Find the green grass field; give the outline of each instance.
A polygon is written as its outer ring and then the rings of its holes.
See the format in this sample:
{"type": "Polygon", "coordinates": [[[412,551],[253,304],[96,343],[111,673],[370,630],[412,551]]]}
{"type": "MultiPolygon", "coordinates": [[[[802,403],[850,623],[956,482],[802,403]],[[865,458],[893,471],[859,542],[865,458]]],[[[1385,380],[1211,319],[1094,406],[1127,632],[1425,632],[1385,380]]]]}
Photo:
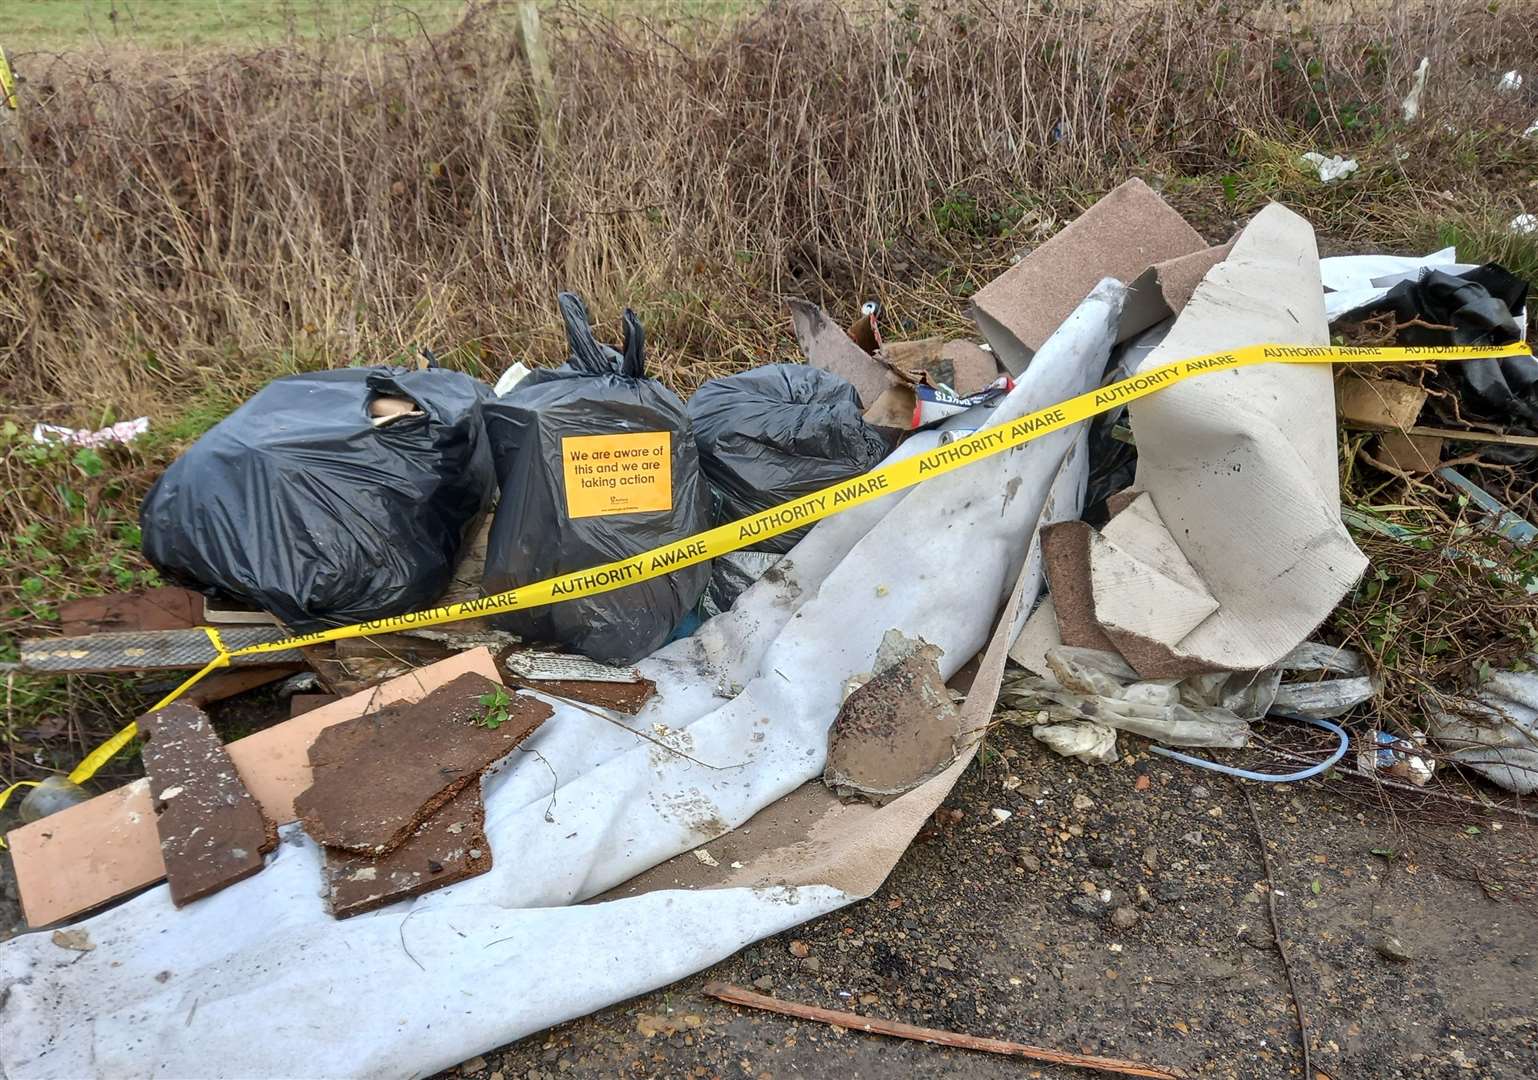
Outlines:
{"type": "Polygon", "coordinates": [[[57,51],[94,46],[130,45],[160,49],[195,48],[214,44],[243,45],[259,44],[291,37],[358,31],[383,23],[391,32],[403,33],[419,22],[432,31],[452,24],[465,8],[464,0],[411,0],[410,4],[374,2],[370,0],[8,0],[0,6],[0,43],[8,52],[57,51]]]}
{"type": "MultiPolygon", "coordinates": [[[[0,5],[0,45],[10,55],[34,51],[53,52],[102,47],[127,46],[160,51],[263,44],[289,39],[375,31],[405,37],[421,31],[438,32],[452,27],[467,9],[466,0],[5,0],[0,5]]],[[[750,7],[748,0],[592,0],[584,6],[615,17],[628,13],[668,19],[722,16],[750,7]]],[[[517,3],[504,1],[498,16],[516,19],[517,3]]]]}

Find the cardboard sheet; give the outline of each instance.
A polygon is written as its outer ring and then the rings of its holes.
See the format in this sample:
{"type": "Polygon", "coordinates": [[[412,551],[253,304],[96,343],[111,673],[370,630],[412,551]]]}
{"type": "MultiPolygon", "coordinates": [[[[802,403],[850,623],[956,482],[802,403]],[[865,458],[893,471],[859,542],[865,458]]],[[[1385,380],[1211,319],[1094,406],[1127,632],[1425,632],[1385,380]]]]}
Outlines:
{"type": "MultiPolygon", "coordinates": [[[[1128,406],[1139,454],[1135,487],[1149,495],[1151,514],[1118,514],[1116,546],[1148,552],[1176,547],[1218,607],[1187,632],[1154,611],[1123,611],[1112,635],[1129,661],[1144,677],[1170,677],[1205,670],[1257,670],[1274,664],[1315,630],[1367,566],[1340,519],[1331,370],[1322,366],[1264,365],[1206,375],[1167,389],[1128,406]],[[1127,642],[1135,638],[1140,656],[1128,655],[1127,642]]],[[[1256,216],[1240,236],[1229,257],[1211,270],[1160,346],[1144,361],[1146,369],[1191,355],[1256,343],[1322,345],[1328,342],[1314,233],[1304,219],[1274,203],[1256,216]]],[[[1124,584],[1123,578],[1105,572],[1092,578],[1096,609],[1124,584]]],[[[1170,585],[1190,586],[1175,575],[1170,585]]]]}
{"type": "Polygon", "coordinates": [[[863,407],[870,411],[887,391],[910,388],[912,381],[903,378],[885,362],[867,353],[835,322],[823,310],[809,302],[793,299],[788,302],[796,337],[808,364],[844,378],[853,385],[863,407]]]}
{"type": "MultiPolygon", "coordinates": [[[[15,830],[7,834],[23,909],[30,927],[37,928],[65,919],[160,881],[166,875],[147,781],[140,780],[15,830]]],[[[359,716],[376,705],[416,700],[468,671],[500,681],[494,660],[488,650],[476,649],[319,708],[229,744],[226,751],[268,819],[281,824],[295,819],[293,799],[311,785],[308,748],[321,728],[359,716]]]]}

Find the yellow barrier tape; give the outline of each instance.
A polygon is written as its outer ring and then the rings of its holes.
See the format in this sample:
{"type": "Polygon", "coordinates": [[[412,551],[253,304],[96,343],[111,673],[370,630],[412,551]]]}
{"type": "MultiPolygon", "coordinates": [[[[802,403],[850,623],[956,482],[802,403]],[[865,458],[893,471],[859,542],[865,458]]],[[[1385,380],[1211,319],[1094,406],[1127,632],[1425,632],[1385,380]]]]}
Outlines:
{"type": "Polygon", "coordinates": [[[0,106],[7,107],[14,111],[18,109],[18,98],[16,92],[14,74],[5,55],[3,48],[0,48],[0,106]]]}
{"type": "MultiPolygon", "coordinates": [[[[1253,345],[1165,364],[997,426],[983,429],[950,443],[876,469],[745,518],[621,560],[562,575],[483,598],[226,651],[215,630],[206,627],[220,655],[147,711],[165,708],[213,670],[227,665],[232,657],[283,651],[337,640],[440,625],[470,618],[513,612],[608,592],[718,557],[1009,450],[1195,376],[1267,363],[1304,364],[1359,364],[1449,361],[1528,355],[1527,344],[1520,342],[1505,346],[1387,347],[1253,345]]],[[[130,724],[86,757],[69,776],[82,784],[137,734],[136,724],[130,724]]],[[[0,796],[3,805],[17,783],[0,796]]]]}
{"type": "MultiPolygon", "coordinates": [[[[138,735],[136,722],[131,722],[113,736],[92,751],[70,773],[68,777],[74,783],[81,784],[92,777],[102,766],[138,735]]],[[[157,711],[173,702],[212,671],[227,666],[234,653],[227,650],[217,629],[207,626],[203,628],[217,652],[215,658],[187,679],[145,712],[157,711]]]]}

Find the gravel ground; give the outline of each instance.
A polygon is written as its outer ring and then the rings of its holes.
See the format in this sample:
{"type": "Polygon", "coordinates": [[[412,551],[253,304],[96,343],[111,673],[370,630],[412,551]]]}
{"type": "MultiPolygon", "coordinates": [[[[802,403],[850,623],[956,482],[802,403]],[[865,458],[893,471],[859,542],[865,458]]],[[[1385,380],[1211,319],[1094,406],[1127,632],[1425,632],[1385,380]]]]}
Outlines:
{"type": "MultiPolygon", "coordinates": [[[[1301,1076],[1300,1032],[1267,912],[1265,871],[1252,818],[1238,784],[1147,755],[1130,764],[1099,768],[1051,757],[1020,730],[1006,729],[993,741],[1003,756],[973,767],[876,897],[756,945],[697,977],[516,1043],[459,1067],[458,1074],[496,1080],[627,1076],[770,1077],[1071,1077],[1087,1072],[853,1033],[722,1004],[701,994],[703,983],[716,978],[792,1000],[952,1030],[1177,1067],[1204,1078],[1301,1076]],[[1014,812],[996,826],[993,807],[1014,812]]],[[[1278,913],[1309,1023],[1315,1080],[1373,1077],[1530,1077],[1538,1075],[1538,913],[1493,880],[1538,880],[1532,857],[1538,831],[1518,823],[1432,826],[1385,812],[1338,781],[1251,788],[1275,864],[1278,913]],[[1459,868],[1491,870],[1485,886],[1463,878],[1459,868]]]]}
{"type": "MultiPolygon", "coordinates": [[[[508,1046],[443,1074],[489,1080],[557,1080],[604,1077],[858,1078],[896,1076],[982,1078],[1087,1076],[1076,1070],[865,1035],[725,1005],[699,992],[713,978],[792,1000],[961,1032],[1177,1067],[1199,1077],[1258,1078],[1301,1076],[1298,1024],[1266,910],[1266,877],[1254,825],[1239,784],[1150,756],[1101,768],[1052,757],[1020,729],[1005,726],[991,740],[990,764],[975,764],[874,898],[753,946],[696,977],[508,1046]],[[992,809],[1012,811],[997,824],[992,809]]],[[[1538,888],[1538,827],[1463,814],[1444,824],[1386,809],[1358,785],[1338,780],[1250,789],[1275,863],[1278,912],[1309,1023],[1315,1080],[1358,1078],[1538,1077],[1538,904],[1517,894],[1538,888]]],[[[18,917],[8,859],[0,859],[0,916],[8,926],[18,917]]]]}

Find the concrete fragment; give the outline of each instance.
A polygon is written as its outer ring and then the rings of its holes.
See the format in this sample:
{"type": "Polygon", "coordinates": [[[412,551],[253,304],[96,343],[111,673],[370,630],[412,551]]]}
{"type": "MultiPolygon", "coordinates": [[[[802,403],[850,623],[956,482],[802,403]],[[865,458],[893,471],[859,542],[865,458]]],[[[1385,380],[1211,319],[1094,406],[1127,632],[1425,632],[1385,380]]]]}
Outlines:
{"type": "Polygon", "coordinates": [[[1425,390],[1414,384],[1388,379],[1372,379],[1348,373],[1336,380],[1336,409],[1348,426],[1378,430],[1406,430],[1414,425],[1428,396],[1425,390]]]}
{"type": "Polygon", "coordinates": [[[139,719],[138,726],[146,740],[142,750],[172,900],[178,908],[261,871],[264,854],[277,846],[276,830],[247,790],[220,739],[200,709],[180,701],[139,719]]]}
{"type": "Polygon", "coordinates": [[[395,850],[421,825],[493,763],[506,755],[553,713],[549,705],[517,692],[508,696],[505,719],[494,727],[485,722],[490,708],[481,698],[500,689],[499,685],[474,673],[463,675],[414,704],[395,705],[322,730],[308,751],[315,781],[294,803],[307,832],[321,844],[373,857],[395,850]]]}
{"type": "Polygon", "coordinates": [[[829,731],[829,752],[823,781],[839,796],[860,796],[879,806],[940,773],[955,759],[958,714],[939,670],[940,649],[892,630],[885,636],[875,661],[876,675],[848,696],[829,731]]]}
{"type": "MultiPolygon", "coordinates": [[[[1111,277],[1131,283],[1153,265],[1204,251],[1207,246],[1195,230],[1140,179],[1133,178],[1114,189],[1063,229],[973,296],[973,316],[1003,366],[1014,376],[1023,371],[1032,356],[1103,277],[1111,277]]],[[[1121,341],[1160,319],[1124,318],[1117,330],[1121,341]]],[[[1144,318],[1156,305],[1145,305],[1144,318]]]]}

